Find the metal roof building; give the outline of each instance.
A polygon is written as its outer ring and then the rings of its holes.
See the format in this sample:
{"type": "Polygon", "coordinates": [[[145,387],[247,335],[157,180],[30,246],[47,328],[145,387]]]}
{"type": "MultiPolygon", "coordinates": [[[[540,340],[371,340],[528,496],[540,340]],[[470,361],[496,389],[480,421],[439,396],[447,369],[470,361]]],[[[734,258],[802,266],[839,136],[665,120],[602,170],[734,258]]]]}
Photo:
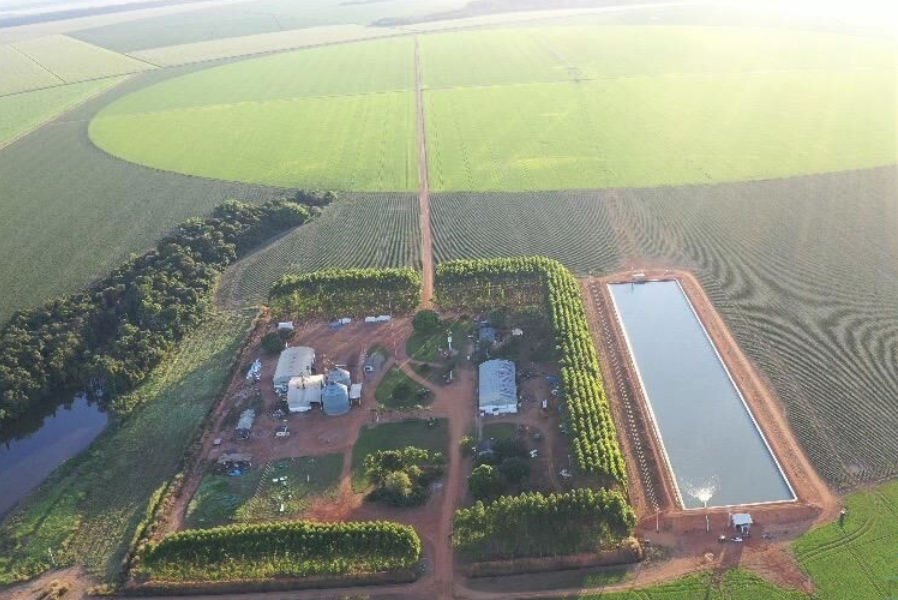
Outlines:
{"type": "Polygon", "coordinates": [[[339,383],[348,386],[351,384],[351,376],[348,370],[338,367],[334,367],[328,374],[328,383],[339,383]]]}
{"type": "Polygon", "coordinates": [[[495,359],[481,363],[479,367],[479,409],[482,414],[508,414],[517,412],[517,389],[515,375],[515,364],[511,361],[495,359]]]}
{"type": "Polygon", "coordinates": [[[312,367],[315,361],[315,350],[309,347],[300,346],[285,349],[280,355],[274,376],[273,381],[275,388],[285,388],[289,385],[290,380],[297,377],[308,376],[312,375],[312,367]]]}
{"type": "Polygon", "coordinates": [[[307,412],[313,408],[313,404],[321,405],[322,399],[322,395],[325,385],[324,376],[320,375],[312,375],[307,377],[299,377],[290,379],[287,390],[287,400],[288,408],[291,413],[302,413],[307,412]]]}
{"type": "Polygon", "coordinates": [[[342,415],[348,413],[350,409],[349,391],[346,385],[338,383],[330,383],[325,388],[321,397],[325,414],[332,416],[342,415]]]}

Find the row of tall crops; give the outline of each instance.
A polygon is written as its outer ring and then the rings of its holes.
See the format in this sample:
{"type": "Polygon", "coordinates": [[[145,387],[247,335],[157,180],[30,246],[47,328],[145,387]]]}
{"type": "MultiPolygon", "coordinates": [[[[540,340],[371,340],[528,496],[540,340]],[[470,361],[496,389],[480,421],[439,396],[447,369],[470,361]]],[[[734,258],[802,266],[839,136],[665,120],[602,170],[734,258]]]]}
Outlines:
{"type": "Polygon", "coordinates": [[[289,576],[297,577],[355,575],[413,569],[421,558],[422,546],[419,538],[412,527],[390,522],[362,522],[318,523],[303,521],[247,525],[233,525],[204,530],[186,530],[166,537],[159,542],[150,544],[142,554],[138,571],[158,581],[184,582],[245,580],[289,576]]]}

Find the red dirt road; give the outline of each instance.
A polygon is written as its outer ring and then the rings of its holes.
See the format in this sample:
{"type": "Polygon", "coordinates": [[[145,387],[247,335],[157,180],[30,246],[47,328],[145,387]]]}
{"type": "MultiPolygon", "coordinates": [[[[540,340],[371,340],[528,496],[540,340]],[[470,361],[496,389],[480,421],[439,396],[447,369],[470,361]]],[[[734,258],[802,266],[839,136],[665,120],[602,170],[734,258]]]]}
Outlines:
{"type": "Polygon", "coordinates": [[[431,227],[429,181],[427,151],[425,111],[423,93],[423,79],[419,39],[417,34],[414,38],[415,77],[417,119],[419,194],[419,214],[421,242],[422,282],[422,308],[428,309],[433,308],[434,278],[433,239],[431,227]]]}

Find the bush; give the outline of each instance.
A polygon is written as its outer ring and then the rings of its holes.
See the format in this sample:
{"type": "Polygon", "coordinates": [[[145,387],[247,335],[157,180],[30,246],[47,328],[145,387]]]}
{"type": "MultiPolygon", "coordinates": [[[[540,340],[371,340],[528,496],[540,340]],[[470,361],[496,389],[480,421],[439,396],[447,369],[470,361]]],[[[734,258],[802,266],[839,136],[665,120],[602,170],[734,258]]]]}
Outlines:
{"type": "Polygon", "coordinates": [[[444,456],[440,453],[434,453],[415,447],[407,447],[400,450],[388,450],[376,451],[365,458],[364,464],[367,477],[375,486],[375,490],[368,496],[372,500],[386,502],[395,506],[409,506],[422,504],[426,501],[429,484],[443,474],[444,456]]]}
{"type": "Polygon", "coordinates": [[[262,337],[261,346],[266,353],[271,354],[277,354],[285,349],[285,344],[280,334],[276,332],[271,332],[262,337]]]}
{"type": "Polygon", "coordinates": [[[499,469],[487,464],[481,464],[474,469],[468,479],[468,485],[472,496],[477,500],[487,501],[496,499],[503,493],[508,483],[506,477],[501,473],[499,469]]]}
{"type": "Polygon", "coordinates": [[[519,484],[529,477],[531,470],[529,459],[521,457],[512,457],[504,459],[499,465],[498,469],[510,484],[515,485],[519,484]]]}
{"type": "Polygon", "coordinates": [[[434,310],[422,310],[417,313],[413,320],[413,328],[415,332],[422,333],[433,333],[439,330],[441,323],[439,315],[434,310]]]}
{"type": "Polygon", "coordinates": [[[476,447],[476,443],[475,439],[471,436],[464,436],[459,440],[459,445],[464,456],[468,456],[472,455],[476,447]]]}
{"type": "Polygon", "coordinates": [[[413,386],[407,381],[401,381],[393,389],[391,396],[394,400],[400,403],[403,403],[410,399],[414,391],[413,386]]]}

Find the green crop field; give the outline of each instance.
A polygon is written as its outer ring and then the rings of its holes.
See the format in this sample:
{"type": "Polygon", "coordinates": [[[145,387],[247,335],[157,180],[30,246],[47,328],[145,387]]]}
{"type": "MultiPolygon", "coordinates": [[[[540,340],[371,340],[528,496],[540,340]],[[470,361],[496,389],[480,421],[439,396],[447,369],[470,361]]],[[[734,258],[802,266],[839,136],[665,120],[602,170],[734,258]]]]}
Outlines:
{"type": "Polygon", "coordinates": [[[849,514],[844,526],[834,523],[818,529],[800,538],[794,545],[794,551],[800,562],[819,588],[818,600],[840,600],[844,598],[855,600],[874,600],[893,597],[898,593],[898,553],[895,548],[898,537],[898,483],[892,483],[883,487],[849,496],[846,501],[849,514]]]}
{"type": "Polygon", "coordinates": [[[54,117],[121,82],[121,78],[106,79],[67,85],[7,96],[0,96],[0,148],[17,138],[37,128],[54,117]]]}
{"type": "MultiPolygon", "coordinates": [[[[431,188],[438,191],[512,191],[642,187],[755,180],[874,167],[895,163],[898,151],[896,44],[844,35],[754,29],[671,26],[580,26],[517,27],[421,35],[422,59],[431,188]]],[[[282,186],[307,185],[357,191],[408,191],[417,188],[412,39],[405,37],[318,48],[246,61],[166,81],[120,100],[102,111],[89,129],[94,143],[115,156],[155,168],[218,179],[282,186]]]]}
{"type": "Polygon", "coordinates": [[[893,163],[897,157],[895,73],[864,71],[843,73],[770,73],[701,75],[477,88],[431,92],[427,97],[431,187],[436,190],[512,191],[672,185],[750,180],[878,166],[893,163]]]}
{"type": "Polygon", "coordinates": [[[288,50],[334,43],[396,35],[396,31],[385,28],[372,28],[355,25],[337,25],[331,26],[317,27],[211,40],[150,49],[130,53],[130,56],[162,66],[170,66],[256,54],[288,50]]]}
{"type": "Polygon", "coordinates": [[[420,241],[418,200],[412,195],[382,194],[378,195],[348,195],[329,207],[319,219],[296,230],[237,263],[225,274],[219,298],[224,304],[236,307],[264,303],[274,282],[285,273],[300,273],[329,268],[383,268],[420,266],[420,241]]]}
{"type": "Polygon", "coordinates": [[[30,90],[64,84],[64,82],[11,45],[0,45],[0,64],[3,68],[3,76],[0,80],[0,95],[14,94],[30,90]]]}
{"type": "Polygon", "coordinates": [[[63,83],[72,83],[121,75],[154,69],[154,65],[101,48],[67,36],[54,35],[15,43],[15,49],[51,73],[63,83]]]}
{"type": "Polygon", "coordinates": [[[252,319],[252,313],[218,313],[185,341],[177,354],[158,369],[124,404],[134,401],[139,406],[120,423],[114,424],[83,454],[63,466],[5,520],[0,528],[0,584],[24,579],[49,567],[47,548],[53,548],[57,564],[86,564],[91,571],[113,580],[117,575],[123,555],[138,523],[144,516],[150,496],[178,471],[183,456],[212,406],[216,403],[230,373],[230,365],[252,319]]]}
{"type": "Polygon", "coordinates": [[[203,215],[229,197],[255,203],[285,195],[281,189],[213,181],[150,170],[113,158],[93,147],[87,136],[87,124],[98,109],[113,98],[124,95],[148,82],[179,74],[177,69],[171,72],[155,71],[134,77],[0,151],[0,253],[4,257],[0,264],[0,322],[5,322],[14,311],[81,288],[124,262],[130,254],[147,249],[171,228],[189,217],[203,215]]]}
{"type": "Polygon", "coordinates": [[[630,265],[682,268],[694,271],[742,347],[771,383],[784,404],[791,424],[819,470],[834,486],[841,489],[898,476],[898,439],[890,433],[898,429],[898,413],[893,409],[898,381],[898,365],[893,356],[898,340],[898,317],[893,309],[898,290],[898,170],[890,168],[764,182],[687,187],[535,194],[440,194],[433,199],[432,210],[437,260],[484,256],[545,254],[561,261],[580,274],[606,274],[630,265]]]}
{"type": "Polygon", "coordinates": [[[896,57],[894,44],[849,36],[733,28],[559,26],[431,35],[423,37],[428,131],[431,187],[438,190],[511,191],[650,186],[752,180],[893,164],[898,155],[896,111],[896,57]]]}
{"type": "Polygon", "coordinates": [[[213,178],[285,187],[310,187],[363,191],[403,191],[417,189],[414,104],[412,46],[408,38],[315,49],[234,64],[168,81],[125,98],[103,110],[89,127],[92,141],[114,156],[160,169],[213,178]]]}
{"type": "Polygon", "coordinates": [[[254,0],[256,1],[213,6],[178,14],[170,14],[137,21],[110,24],[75,32],[74,36],[85,41],[125,53],[163,47],[291,30],[307,29],[346,24],[367,25],[381,18],[426,14],[464,6],[468,0],[379,0],[375,1],[317,0],[254,0]]]}

